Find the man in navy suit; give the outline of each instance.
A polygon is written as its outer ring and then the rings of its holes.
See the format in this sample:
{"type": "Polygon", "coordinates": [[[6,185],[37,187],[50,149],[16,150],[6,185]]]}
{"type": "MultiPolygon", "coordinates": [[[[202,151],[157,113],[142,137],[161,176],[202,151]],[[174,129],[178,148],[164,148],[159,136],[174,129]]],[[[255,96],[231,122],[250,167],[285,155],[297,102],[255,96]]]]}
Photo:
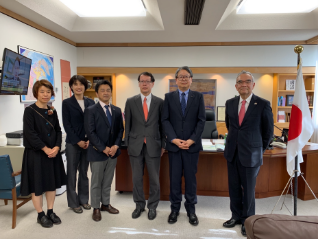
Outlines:
{"type": "Polygon", "coordinates": [[[244,223],[249,216],[255,215],[255,193],[256,179],[263,161],[263,154],[272,139],[273,133],[273,117],[270,102],[253,94],[252,91],[255,85],[254,78],[250,72],[243,71],[238,74],[235,86],[240,96],[227,100],[226,105],[226,125],[228,132],[224,154],[227,161],[230,201],[230,208],[232,212],[232,216],[230,220],[226,221],[223,226],[228,228],[233,227],[237,224],[242,224],[241,229],[242,235],[246,235],[244,223]]]}
{"type": "Polygon", "coordinates": [[[95,88],[96,94],[99,99],[98,103],[90,107],[85,110],[84,123],[86,132],[89,140],[88,153],[87,159],[89,160],[92,174],[91,179],[91,204],[94,209],[92,217],[94,221],[101,221],[101,215],[100,211],[107,211],[112,214],[119,214],[118,210],[110,205],[110,191],[115,169],[117,162],[117,158],[120,153],[119,147],[121,143],[124,129],[121,109],[109,103],[112,92],[112,84],[108,81],[104,80],[104,81],[97,83],[95,88]]]}
{"type": "Polygon", "coordinates": [[[185,66],[179,68],[175,75],[178,88],[175,92],[166,93],[163,109],[162,120],[164,131],[167,137],[166,146],[166,150],[168,150],[169,162],[170,184],[170,192],[171,212],[168,218],[168,223],[176,223],[181,205],[182,197],[181,183],[182,175],[185,179],[185,206],[189,219],[189,223],[193,225],[198,225],[199,221],[195,213],[195,204],[197,203],[196,188],[196,175],[199,155],[199,151],[202,150],[201,136],[205,125],[205,108],[203,96],[201,93],[190,90],[193,74],[189,67],[185,66]]]}
{"type": "Polygon", "coordinates": [[[67,196],[68,206],[76,213],[83,213],[82,207],[87,210],[91,210],[91,206],[88,204],[89,196],[89,182],[87,174],[89,163],[86,158],[87,154],[87,149],[89,142],[84,127],[84,110],[90,106],[95,104],[94,100],[84,97],[84,93],[88,86],[87,80],[82,75],[75,75],[69,80],[69,85],[73,93],[73,96],[62,101],[62,115],[64,128],[66,132],[66,151],[65,149],[67,160],[67,196]],[[77,171],[79,172],[78,177],[77,194],[76,191],[76,179],[77,171]]]}

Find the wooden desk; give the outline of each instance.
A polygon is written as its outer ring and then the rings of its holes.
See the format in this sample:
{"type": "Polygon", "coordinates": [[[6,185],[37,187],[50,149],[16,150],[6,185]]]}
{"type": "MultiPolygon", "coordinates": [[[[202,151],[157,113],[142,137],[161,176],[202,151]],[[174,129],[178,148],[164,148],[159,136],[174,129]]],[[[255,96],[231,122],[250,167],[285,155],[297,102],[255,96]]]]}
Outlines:
{"type": "MultiPolygon", "coordinates": [[[[227,163],[222,152],[200,152],[197,176],[197,195],[216,196],[229,196],[228,187],[227,163]]],[[[261,166],[256,185],[256,198],[264,198],[274,196],[279,196],[282,192],[289,178],[286,168],[286,149],[275,148],[275,149],[266,151],[263,158],[263,165],[261,166]]],[[[318,198],[318,145],[313,146],[305,146],[303,150],[303,155],[304,161],[301,165],[301,169],[308,183],[318,198]]],[[[131,192],[133,187],[132,180],[132,173],[129,158],[126,149],[122,149],[122,153],[118,158],[116,170],[115,185],[116,191],[131,192]]],[[[167,152],[165,152],[161,160],[160,179],[161,200],[169,200],[170,185],[169,176],[169,162],[167,152]]],[[[298,197],[303,200],[315,199],[301,177],[299,178],[298,197]]],[[[144,181],[144,190],[147,199],[149,192],[149,183],[147,170],[145,170],[144,181]]],[[[184,180],[182,186],[184,194],[184,180]]]]}

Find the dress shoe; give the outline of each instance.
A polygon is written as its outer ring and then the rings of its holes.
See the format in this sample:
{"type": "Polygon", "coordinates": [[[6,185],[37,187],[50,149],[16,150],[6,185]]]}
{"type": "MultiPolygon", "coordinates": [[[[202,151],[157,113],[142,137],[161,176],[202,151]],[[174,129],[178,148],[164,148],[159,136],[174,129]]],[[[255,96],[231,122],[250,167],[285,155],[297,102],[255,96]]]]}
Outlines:
{"type": "Polygon", "coordinates": [[[99,207],[98,209],[94,209],[93,212],[92,219],[97,222],[100,221],[101,221],[101,215],[99,207]]]}
{"type": "Polygon", "coordinates": [[[242,224],[241,229],[241,234],[244,236],[246,236],[246,232],[244,224],[242,224]]]}
{"type": "Polygon", "coordinates": [[[40,224],[41,224],[42,227],[49,228],[53,227],[53,224],[51,220],[45,215],[40,218],[42,219],[37,218],[37,222],[40,224]]]}
{"type": "Polygon", "coordinates": [[[110,205],[106,206],[102,205],[101,207],[101,211],[106,211],[112,214],[118,214],[119,213],[119,209],[118,211],[117,209],[113,207],[109,204],[110,205]]]}
{"type": "Polygon", "coordinates": [[[199,223],[199,221],[195,213],[191,213],[189,214],[188,215],[189,219],[189,223],[192,225],[197,226],[199,223]]]}
{"type": "Polygon", "coordinates": [[[87,203],[85,204],[80,205],[86,210],[90,210],[91,209],[91,205],[87,203]]]}
{"type": "Polygon", "coordinates": [[[149,209],[148,215],[148,219],[151,220],[155,219],[156,217],[156,209],[149,209]]]}
{"type": "Polygon", "coordinates": [[[168,218],[168,222],[169,224],[173,224],[173,223],[177,222],[177,218],[179,214],[179,212],[172,211],[169,216],[168,218]]]}
{"type": "Polygon", "coordinates": [[[78,208],[72,208],[72,210],[76,213],[83,213],[83,211],[81,207],[76,207],[78,208]]]}
{"type": "Polygon", "coordinates": [[[145,212],[145,209],[141,209],[137,208],[133,211],[132,216],[132,218],[135,219],[139,217],[140,217],[141,214],[144,210],[145,212]]]}
{"type": "Polygon", "coordinates": [[[56,225],[61,224],[61,219],[54,213],[52,213],[48,216],[49,218],[52,222],[52,223],[56,225]]]}
{"type": "Polygon", "coordinates": [[[238,224],[241,224],[241,221],[239,220],[237,220],[233,218],[231,218],[231,219],[223,223],[223,226],[227,228],[231,228],[238,224]]]}

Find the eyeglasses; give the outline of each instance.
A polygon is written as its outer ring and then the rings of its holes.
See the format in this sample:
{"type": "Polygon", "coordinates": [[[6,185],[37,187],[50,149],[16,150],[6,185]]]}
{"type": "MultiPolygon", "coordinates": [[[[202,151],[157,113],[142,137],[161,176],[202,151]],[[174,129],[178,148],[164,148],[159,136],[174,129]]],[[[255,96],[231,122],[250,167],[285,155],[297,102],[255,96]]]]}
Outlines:
{"type": "Polygon", "coordinates": [[[180,80],[188,81],[191,77],[192,76],[183,76],[181,75],[176,77],[180,80]]]}
{"type": "Polygon", "coordinates": [[[245,83],[248,85],[252,83],[252,80],[248,80],[244,81],[240,80],[236,82],[236,84],[241,85],[245,83]]]}
{"type": "Polygon", "coordinates": [[[152,83],[152,81],[139,81],[140,84],[148,84],[152,83]]]}

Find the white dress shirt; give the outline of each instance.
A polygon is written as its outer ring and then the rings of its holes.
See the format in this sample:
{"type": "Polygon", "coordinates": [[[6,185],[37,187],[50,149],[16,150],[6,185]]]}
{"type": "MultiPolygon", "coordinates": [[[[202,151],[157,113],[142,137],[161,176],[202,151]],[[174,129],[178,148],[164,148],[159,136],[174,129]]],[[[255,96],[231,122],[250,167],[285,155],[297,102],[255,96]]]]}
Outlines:
{"type": "Polygon", "coordinates": [[[148,96],[144,96],[141,92],[140,96],[141,94],[142,106],[143,107],[144,98],[146,98],[146,102],[148,110],[148,112],[149,112],[151,100],[152,96],[151,98],[151,92],[148,96]]]}
{"type": "Polygon", "coordinates": [[[77,99],[78,103],[82,109],[84,113],[85,109],[84,100],[78,100],[77,99]]]}
{"type": "MultiPolygon", "coordinates": [[[[246,112],[252,97],[253,93],[246,99],[245,108],[245,112],[246,112]]],[[[242,104],[243,100],[241,96],[240,95],[240,99],[238,107],[238,114],[239,114],[242,104]]]]}

